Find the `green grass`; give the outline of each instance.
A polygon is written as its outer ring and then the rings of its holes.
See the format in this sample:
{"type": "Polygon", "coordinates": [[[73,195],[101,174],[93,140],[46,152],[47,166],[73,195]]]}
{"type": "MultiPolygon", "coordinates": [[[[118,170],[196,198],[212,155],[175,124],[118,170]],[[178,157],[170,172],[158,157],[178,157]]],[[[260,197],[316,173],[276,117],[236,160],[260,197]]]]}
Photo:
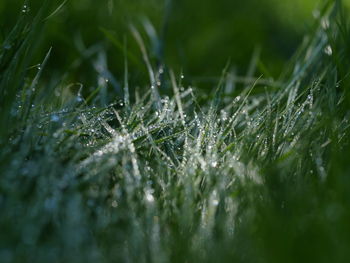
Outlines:
{"type": "MultiPolygon", "coordinates": [[[[33,67],[31,57],[41,33],[42,20],[50,14],[45,5],[34,20],[24,12],[13,30],[1,44],[0,55],[0,262],[7,262],[347,262],[350,256],[349,248],[350,244],[349,98],[350,34],[347,13],[339,1],[329,1],[324,6],[313,31],[307,36],[282,76],[276,80],[255,77],[254,57],[249,75],[243,77],[235,75],[228,66],[223,72],[221,79],[209,94],[187,85],[186,77],[174,73],[168,68],[156,68],[150,60],[137,30],[133,29],[141,48],[150,79],[149,83],[140,83],[141,88],[129,87],[128,79],[133,77],[126,66],[122,97],[116,97],[107,87],[114,84],[103,75],[98,75],[99,85],[94,92],[87,94],[81,84],[74,83],[67,86],[50,75],[45,69],[46,62],[54,59],[48,50],[41,65],[33,67]]],[[[103,67],[103,60],[97,65],[103,67]]]]}

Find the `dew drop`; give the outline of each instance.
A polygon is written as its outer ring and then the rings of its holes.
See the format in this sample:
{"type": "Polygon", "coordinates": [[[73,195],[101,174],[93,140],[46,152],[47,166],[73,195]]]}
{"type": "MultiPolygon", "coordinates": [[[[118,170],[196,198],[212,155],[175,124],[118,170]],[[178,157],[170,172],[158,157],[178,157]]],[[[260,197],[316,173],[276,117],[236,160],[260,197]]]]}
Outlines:
{"type": "Polygon", "coordinates": [[[118,202],[115,200],[113,200],[111,204],[112,207],[115,208],[118,206],[118,202]]]}
{"type": "Polygon", "coordinates": [[[22,9],[22,13],[26,13],[29,12],[29,7],[27,5],[23,5],[22,9]]]}
{"type": "Polygon", "coordinates": [[[216,206],[219,204],[219,200],[217,199],[213,199],[212,202],[213,205],[216,206]]]}
{"type": "Polygon", "coordinates": [[[329,20],[327,18],[323,18],[321,21],[321,25],[324,30],[328,29],[330,26],[329,20]]]}
{"type": "Polygon", "coordinates": [[[327,45],[324,50],[324,53],[328,55],[329,56],[331,56],[333,52],[333,51],[330,45],[327,45]]]}
{"type": "Polygon", "coordinates": [[[154,200],[153,191],[151,190],[146,190],[145,195],[146,201],[151,203],[155,201],[154,200]]]}
{"type": "Polygon", "coordinates": [[[222,121],[226,121],[228,118],[227,112],[223,110],[221,110],[221,119],[222,121]]]}
{"type": "Polygon", "coordinates": [[[53,114],[51,117],[51,121],[54,122],[58,122],[60,119],[58,115],[57,114],[53,114]]]}
{"type": "Polygon", "coordinates": [[[82,97],[79,95],[76,97],[76,101],[79,103],[83,101],[82,97]]]}

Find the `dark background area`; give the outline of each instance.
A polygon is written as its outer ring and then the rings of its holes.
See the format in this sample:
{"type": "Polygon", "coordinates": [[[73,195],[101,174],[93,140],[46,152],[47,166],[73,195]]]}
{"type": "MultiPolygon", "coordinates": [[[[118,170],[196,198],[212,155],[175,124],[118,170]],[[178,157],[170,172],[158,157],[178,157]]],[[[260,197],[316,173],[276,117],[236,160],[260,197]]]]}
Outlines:
{"type": "MultiPolygon", "coordinates": [[[[140,85],[147,77],[147,72],[143,62],[140,49],[130,31],[130,24],[133,24],[142,36],[154,66],[164,63],[178,73],[183,72],[189,82],[205,86],[207,82],[220,76],[221,72],[229,60],[232,68],[237,69],[237,74],[244,75],[255,51],[259,51],[258,72],[266,77],[277,77],[286,61],[290,58],[315,20],[313,12],[320,1],[314,0],[268,0],[264,1],[254,0],[190,0],[133,0],[129,1],[111,0],[96,1],[92,0],[72,1],[68,0],[60,10],[47,20],[35,60],[40,63],[48,49],[52,46],[53,50],[49,65],[51,74],[60,76],[64,72],[70,72],[64,77],[67,82],[81,82],[87,85],[97,85],[96,68],[100,65],[114,75],[116,81],[122,82],[125,61],[124,46],[127,46],[130,77],[131,84],[140,85]]],[[[2,39],[8,34],[11,27],[15,22],[20,12],[24,11],[33,17],[42,4],[42,0],[23,1],[15,0],[0,1],[0,23],[2,39]],[[24,5],[30,8],[23,10],[24,5]]],[[[54,0],[51,5],[52,13],[63,1],[54,0]]]]}

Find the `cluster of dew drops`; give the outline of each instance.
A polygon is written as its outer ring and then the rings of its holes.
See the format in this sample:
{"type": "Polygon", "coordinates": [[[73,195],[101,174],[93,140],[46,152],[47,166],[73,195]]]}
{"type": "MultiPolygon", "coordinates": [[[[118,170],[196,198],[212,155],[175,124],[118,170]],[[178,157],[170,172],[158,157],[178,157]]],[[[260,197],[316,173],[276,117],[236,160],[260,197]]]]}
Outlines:
{"type": "Polygon", "coordinates": [[[29,6],[26,4],[25,3],[22,7],[22,8],[21,12],[24,13],[28,13],[30,10],[29,6]]]}

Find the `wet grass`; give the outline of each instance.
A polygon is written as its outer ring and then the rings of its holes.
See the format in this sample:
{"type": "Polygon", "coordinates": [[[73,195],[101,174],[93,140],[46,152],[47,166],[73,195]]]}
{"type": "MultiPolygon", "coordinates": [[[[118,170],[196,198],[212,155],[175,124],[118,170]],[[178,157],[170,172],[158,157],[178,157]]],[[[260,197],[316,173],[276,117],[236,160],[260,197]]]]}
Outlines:
{"type": "Polygon", "coordinates": [[[113,98],[108,92],[109,79],[99,75],[100,84],[93,93],[84,94],[81,84],[72,84],[68,87],[56,81],[42,83],[41,76],[50,73],[45,71],[45,63],[50,59],[50,49],[40,65],[32,67],[31,54],[40,33],[40,23],[47,15],[45,6],[34,20],[23,14],[10,35],[3,41],[0,53],[0,262],[305,262],[348,262],[350,241],[349,114],[349,72],[350,38],[346,14],[339,2],[329,1],[320,12],[314,31],[309,34],[279,80],[266,79],[262,76],[254,78],[254,62],[247,77],[239,77],[227,68],[211,94],[203,94],[201,90],[186,85],[186,76],[177,75],[165,66],[153,67],[136,29],[134,34],[141,47],[148,70],[150,81],[144,90],[129,86],[127,69],[123,86],[124,97],[106,104],[106,97],[113,98]],[[163,93],[163,89],[172,91],[170,96],[163,93]],[[237,81],[245,84],[236,88],[237,81]]]}

